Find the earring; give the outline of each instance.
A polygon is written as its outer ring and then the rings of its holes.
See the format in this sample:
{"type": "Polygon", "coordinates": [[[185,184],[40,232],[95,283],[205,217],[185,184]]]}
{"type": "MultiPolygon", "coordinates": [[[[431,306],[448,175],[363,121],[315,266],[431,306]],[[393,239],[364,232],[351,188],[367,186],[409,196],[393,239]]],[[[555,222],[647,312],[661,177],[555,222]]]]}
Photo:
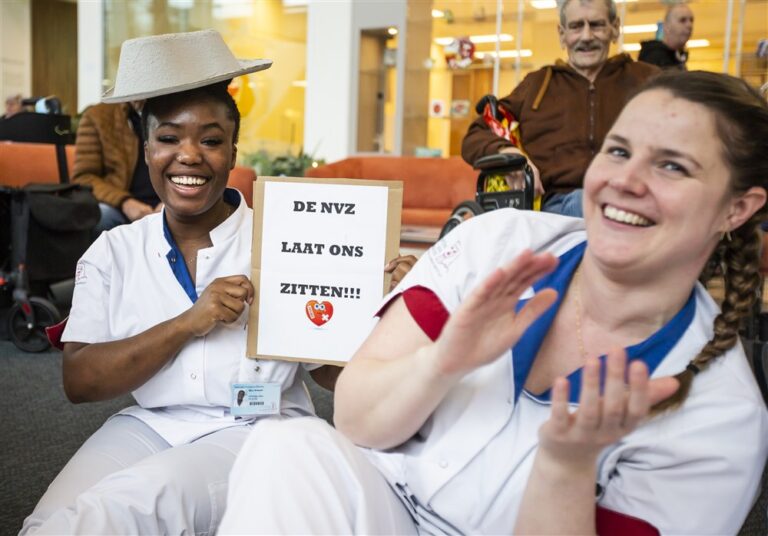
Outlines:
{"type": "Polygon", "coordinates": [[[732,240],[731,232],[729,230],[723,232],[721,237],[721,241],[724,240],[728,241],[726,242],[731,242],[732,240]]]}

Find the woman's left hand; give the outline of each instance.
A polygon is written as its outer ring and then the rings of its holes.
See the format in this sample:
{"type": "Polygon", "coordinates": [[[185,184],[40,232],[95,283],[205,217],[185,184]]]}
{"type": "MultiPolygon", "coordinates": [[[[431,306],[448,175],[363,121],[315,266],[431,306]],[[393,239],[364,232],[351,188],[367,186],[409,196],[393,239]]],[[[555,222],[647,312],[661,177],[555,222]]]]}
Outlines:
{"type": "Polygon", "coordinates": [[[392,275],[390,286],[390,291],[396,287],[396,286],[413,267],[418,260],[414,255],[407,255],[405,256],[401,255],[390,261],[385,267],[383,272],[387,273],[391,273],[392,275]]]}
{"type": "Polygon", "coordinates": [[[552,388],[552,412],[549,420],[542,425],[539,432],[539,452],[555,463],[575,467],[591,467],[602,449],[632,432],[647,415],[654,404],[672,395],[678,389],[678,382],[672,376],[649,380],[647,366],[640,360],[630,362],[628,374],[625,376],[627,359],[624,349],[610,351],[606,360],[606,369],[603,393],[600,393],[600,361],[596,358],[588,358],[583,370],[579,407],[573,414],[568,410],[569,382],[563,378],[556,379],[552,388]],[[624,380],[628,376],[628,385],[624,380]]]}

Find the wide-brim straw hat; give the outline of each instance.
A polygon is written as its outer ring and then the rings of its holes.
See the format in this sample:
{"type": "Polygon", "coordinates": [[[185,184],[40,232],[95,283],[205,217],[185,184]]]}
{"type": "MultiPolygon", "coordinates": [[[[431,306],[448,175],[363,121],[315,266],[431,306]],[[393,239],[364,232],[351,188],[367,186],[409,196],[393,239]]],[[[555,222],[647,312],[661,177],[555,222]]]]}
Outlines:
{"type": "Polygon", "coordinates": [[[122,45],[115,85],[102,96],[102,103],[116,103],[140,100],[180,92],[221,82],[242,75],[267,69],[273,64],[271,59],[236,59],[216,30],[199,31],[143,37],[127,40],[122,45]]]}

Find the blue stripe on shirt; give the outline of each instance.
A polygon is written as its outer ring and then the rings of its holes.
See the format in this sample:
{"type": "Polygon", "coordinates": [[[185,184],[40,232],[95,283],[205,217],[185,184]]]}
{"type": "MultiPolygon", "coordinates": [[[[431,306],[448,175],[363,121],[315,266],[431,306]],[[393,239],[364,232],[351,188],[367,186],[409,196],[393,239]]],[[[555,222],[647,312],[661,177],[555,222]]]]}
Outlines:
{"type": "MultiPolygon", "coordinates": [[[[559,259],[559,263],[555,271],[536,282],[533,286],[534,292],[547,288],[552,288],[557,291],[558,297],[554,304],[528,328],[512,349],[514,392],[515,400],[518,399],[540,347],[559,309],[575,271],[579,264],[586,248],[586,241],[565,252],[559,259]]],[[[691,323],[695,313],[695,292],[692,291],[686,303],[670,321],[644,341],[626,348],[629,361],[639,359],[646,363],[650,375],[680,339],[691,323]]],[[[570,391],[569,400],[573,403],[578,402],[581,384],[581,367],[569,375],[570,391]]],[[[552,393],[548,390],[533,397],[540,401],[549,401],[552,393]]],[[[519,312],[528,300],[520,300],[515,309],[519,312]]],[[[604,366],[606,357],[602,355],[599,359],[604,366]]]]}
{"type": "MultiPolygon", "coordinates": [[[[168,226],[164,211],[163,216],[163,229],[164,235],[171,249],[166,256],[172,271],[177,280],[187,295],[194,304],[198,298],[195,284],[187,267],[184,257],[175,240],[168,226]]],[[[240,203],[240,196],[236,190],[228,188],[223,192],[223,200],[237,209],[240,203]]]]}

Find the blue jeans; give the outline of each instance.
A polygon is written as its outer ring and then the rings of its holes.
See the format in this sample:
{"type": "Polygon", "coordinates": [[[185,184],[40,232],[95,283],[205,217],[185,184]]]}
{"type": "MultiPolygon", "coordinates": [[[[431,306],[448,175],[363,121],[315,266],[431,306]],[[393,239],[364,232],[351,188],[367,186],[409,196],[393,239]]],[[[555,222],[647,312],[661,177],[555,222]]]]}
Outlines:
{"type": "Polygon", "coordinates": [[[100,220],[99,222],[92,232],[93,239],[96,239],[102,232],[123,224],[129,223],[128,219],[125,216],[119,209],[105,203],[99,203],[99,207],[101,214],[100,220]]]}
{"type": "Polygon", "coordinates": [[[550,196],[542,206],[542,211],[545,212],[555,213],[567,216],[579,217],[583,217],[583,189],[577,189],[567,193],[557,193],[550,196]]]}

